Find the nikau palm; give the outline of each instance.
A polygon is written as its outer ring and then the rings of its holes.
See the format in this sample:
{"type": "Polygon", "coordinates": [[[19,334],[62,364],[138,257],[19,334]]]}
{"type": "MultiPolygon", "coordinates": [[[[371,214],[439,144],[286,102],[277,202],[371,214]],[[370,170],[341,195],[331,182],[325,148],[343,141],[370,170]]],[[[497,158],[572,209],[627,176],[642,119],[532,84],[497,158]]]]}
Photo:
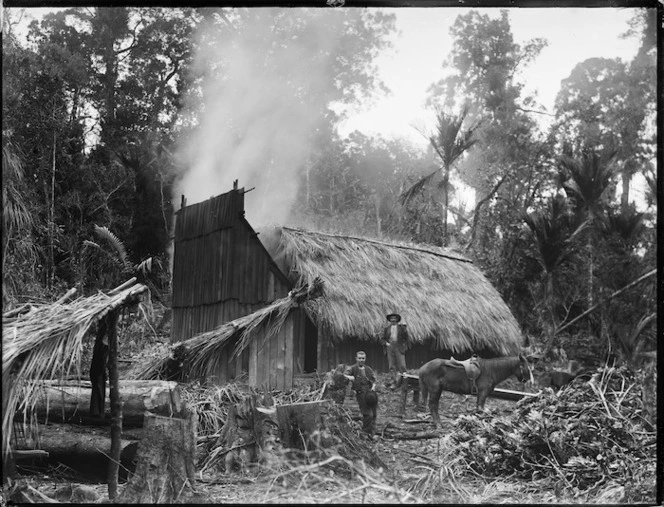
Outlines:
{"type": "Polygon", "coordinates": [[[458,115],[448,114],[441,110],[437,111],[437,126],[435,135],[429,137],[430,143],[442,162],[442,167],[423,177],[403,192],[399,198],[403,205],[412,197],[420,192],[440,173],[441,179],[437,186],[443,190],[443,209],[442,220],[444,245],[447,240],[447,226],[449,191],[449,176],[451,168],[456,161],[477,142],[475,134],[481,124],[475,123],[466,129],[462,128],[468,113],[467,104],[458,115]]]}
{"type": "MultiPolygon", "coordinates": [[[[559,159],[559,173],[563,187],[567,194],[576,204],[576,210],[590,225],[594,225],[601,212],[616,173],[616,169],[614,163],[615,151],[602,153],[594,150],[585,150],[579,157],[564,155],[559,159]]],[[[593,306],[593,237],[591,232],[588,236],[588,241],[587,245],[589,258],[588,287],[588,305],[593,306]]]]}
{"type": "Polygon", "coordinates": [[[554,305],[554,272],[573,252],[573,242],[577,235],[587,227],[588,221],[580,222],[570,211],[563,196],[557,195],[550,199],[545,208],[540,211],[525,214],[523,218],[533,235],[537,245],[539,256],[538,260],[545,273],[545,303],[549,312],[551,320],[550,339],[549,344],[551,346],[556,327],[554,305]]]}

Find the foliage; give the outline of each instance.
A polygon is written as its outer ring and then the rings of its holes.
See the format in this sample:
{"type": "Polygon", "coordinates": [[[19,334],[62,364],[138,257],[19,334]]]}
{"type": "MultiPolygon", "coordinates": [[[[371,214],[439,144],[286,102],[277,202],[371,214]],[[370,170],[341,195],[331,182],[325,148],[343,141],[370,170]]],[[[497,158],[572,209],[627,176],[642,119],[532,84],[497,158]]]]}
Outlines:
{"type": "MultiPolygon", "coordinates": [[[[538,121],[546,113],[524,90],[519,71],[538,58],[548,42],[538,38],[517,44],[507,11],[468,11],[457,17],[451,29],[453,43],[449,55],[433,52],[433,59],[444,59],[447,77],[430,85],[428,107],[439,112],[429,148],[425,154],[404,141],[354,132],[344,138],[338,132],[339,121],[386,89],[377,70],[377,56],[388,51],[397,26],[393,14],[374,10],[316,10],[149,8],[61,9],[29,25],[26,38],[18,37],[13,10],[7,10],[3,47],[3,302],[12,305],[31,297],[50,298],[77,283],[92,291],[102,288],[127,266],[155,264],[147,280],[157,298],[169,291],[168,257],[178,174],[204,156],[197,148],[183,160],[177,149],[181,142],[208,131],[218,152],[211,166],[227,165],[229,149],[249,155],[266,197],[282,193],[276,182],[297,190],[291,224],[329,232],[448,246],[464,250],[492,281],[529,336],[548,335],[656,266],[656,11],[636,8],[625,37],[638,38],[641,47],[633,60],[592,58],[578,64],[561,84],[550,128],[538,121]],[[94,224],[113,232],[128,254],[124,261],[106,254],[119,251],[95,235],[94,224]],[[636,209],[632,181],[645,177],[644,203],[636,209]],[[214,107],[220,91],[233,90],[221,113],[214,107]],[[473,208],[462,202],[461,183],[474,191],[473,208]],[[260,126],[267,127],[269,141],[249,134],[260,126]],[[280,165],[294,167],[285,175],[266,177],[280,165]],[[218,140],[222,127],[230,133],[228,146],[218,140]],[[247,97],[252,103],[248,111],[241,110],[247,97]],[[100,249],[84,243],[95,238],[100,249]],[[586,228],[573,233],[587,219],[586,228]]],[[[655,311],[655,286],[651,279],[605,302],[569,329],[559,342],[574,349],[573,337],[593,343],[592,350],[623,349],[626,356],[654,346],[654,326],[643,325],[655,311]]]]}
{"type": "Polygon", "coordinates": [[[629,501],[635,494],[649,499],[654,493],[655,440],[654,428],[646,417],[649,406],[645,408],[642,393],[645,372],[603,367],[597,370],[589,381],[578,379],[557,394],[548,388],[534,398],[526,398],[518,403],[516,411],[507,418],[480,416],[462,416],[455,422],[455,430],[449,437],[456,443],[467,464],[475,471],[488,477],[513,476],[535,480],[557,481],[564,496],[575,498],[602,487],[619,485],[623,488],[624,500],[629,501]]]}

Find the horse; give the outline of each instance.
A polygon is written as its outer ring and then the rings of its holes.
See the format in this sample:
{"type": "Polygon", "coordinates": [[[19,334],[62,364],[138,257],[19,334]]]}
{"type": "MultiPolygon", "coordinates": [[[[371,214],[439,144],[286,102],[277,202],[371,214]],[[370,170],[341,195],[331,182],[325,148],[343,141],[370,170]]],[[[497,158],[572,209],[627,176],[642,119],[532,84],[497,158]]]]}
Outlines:
{"type": "Polygon", "coordinates": [[[435,427],[440,428],[439,400],[443,390],[463,394],[477,394],[477,410],[483,410],[486,399],[496,385],[514,374],[520,382],[533,381],[532,373],[526,357],[519,353],[519,357],[506,357],[491,359],[476,358],[480,371],[474,381],[468,377],[464,367],[456,362],[445,359],[434,359],[426,363],[418,371],[422,403],[425,407],[429,396],[429,406],[435,427]]]}

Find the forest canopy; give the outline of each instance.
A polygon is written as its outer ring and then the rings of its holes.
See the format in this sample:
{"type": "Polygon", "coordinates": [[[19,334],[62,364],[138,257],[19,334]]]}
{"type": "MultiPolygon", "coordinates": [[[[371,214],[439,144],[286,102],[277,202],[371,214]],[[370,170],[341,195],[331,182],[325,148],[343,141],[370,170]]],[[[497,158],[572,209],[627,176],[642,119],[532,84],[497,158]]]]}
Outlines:
{"type": "Polygon", "coordinates": [[[395,15],[378,9],[273,9],[92,7],[54,10],[20,30],[20,11],[5,9],[3,32],[3,229],[3,306],[11,307],[32,299],[53,300],[74,285],[89,293],[115,286],[134,275],[149,285],[157,300],[167,302],[170,289],[169,263],[173,220],[182,195],[198,201],[229,190],[234,179],[257,192],[246,204],[258,219],[315,230],[431,244],[460,250],[480,267],[505,299],[526,335],[549,351],[572,346],[589,358],[610,352],[629,358],[654,347],[655,283],[651,276],[621,292],[623,288],[656,269],[656,10],[636,8],[623,36],[639,40],[639,49],[632,61],[597,57],[580,62],[560,85],[550,125],[542,129],[534,98],[526,94],[519,71],[536,60],[548,43],[543,38],[516,43],[507,9],[496,15],[470,9],[453,21],[451,48],[429,48],[432,66],[443,63],[449,75],[428,88],[427,105],[435,115],[425,152],[403,140],[355,132],[343,137],[337,127],[354,106],[369,102],[389,90],[376,71],[377,58],[392,47],[396,30],[395,15]],[[643,198],[637,203],[632,189],[635,178],[645,182],[643,198]],[[461,187],[473,188],[475,201],[465,203],[461,187]]]}

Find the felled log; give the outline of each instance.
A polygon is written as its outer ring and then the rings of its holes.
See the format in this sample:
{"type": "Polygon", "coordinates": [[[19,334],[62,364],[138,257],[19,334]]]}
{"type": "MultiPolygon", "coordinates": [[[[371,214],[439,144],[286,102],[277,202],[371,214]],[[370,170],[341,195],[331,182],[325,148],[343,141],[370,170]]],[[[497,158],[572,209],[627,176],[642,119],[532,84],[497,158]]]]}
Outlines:
{"type": "MultiPolygon", "coordinates": [[[[65,424],[38,424],[39,443],[38,448],[48,453],[48,462],[53,463],[60,463],[89,476],[93,476],[102,480],[106,480],[111,444],[110,434],[108,428],[83,427],[65,424]]],[[[122,438],[120,442],[120,476],[123,480],[135,467],[134,461],[139,441],[122,438]]]]}
{"type": "Polygon", "coordinates": [[[433,431],[409,431],[406,429],[401,429],[387,424],[383,430],[382,435],[384,437],[401,440],[412,440],[429,439],[440,438],[440,433],[433,431]]]}
{"type": "Polygon", "coordinates": [[[494,388],[494,390],[489,393],[489,397],[494,398],[502,399],[512,401],[518,401],[524,398],[530,398],[538,396],[536,393],[532,393],[500,388],[494,388]]]}
{"type": "Polygon", "coordinates": [[[136,471],[131,477],[117,499],[117,503],[187,503],[195,493],[195,462],[197,417],[194,412],[184,418],[166,417],[148,414],[145,420],[145,436],[138,446],[136,471]]]}
{"type": "MultiPolygon", "coordinates": [[[[109,389],[107,388],[104,418],[90,415],[90,400],[92,389],[90,381],[44,381],[36,406],[36,415],[39,422],[51,422],[87,425],[106,426],[110,425],[110,414],[109,389]]],[[[120,380],[119,384],[124,427],[143,427],[145,411],[159,415],[168,416],[174,414],[181,414],[184,407],[177,382],[142,380],[120,380]]],[[[22,414],[17,414],[16,419],[22,420],[22,414]]]]}

